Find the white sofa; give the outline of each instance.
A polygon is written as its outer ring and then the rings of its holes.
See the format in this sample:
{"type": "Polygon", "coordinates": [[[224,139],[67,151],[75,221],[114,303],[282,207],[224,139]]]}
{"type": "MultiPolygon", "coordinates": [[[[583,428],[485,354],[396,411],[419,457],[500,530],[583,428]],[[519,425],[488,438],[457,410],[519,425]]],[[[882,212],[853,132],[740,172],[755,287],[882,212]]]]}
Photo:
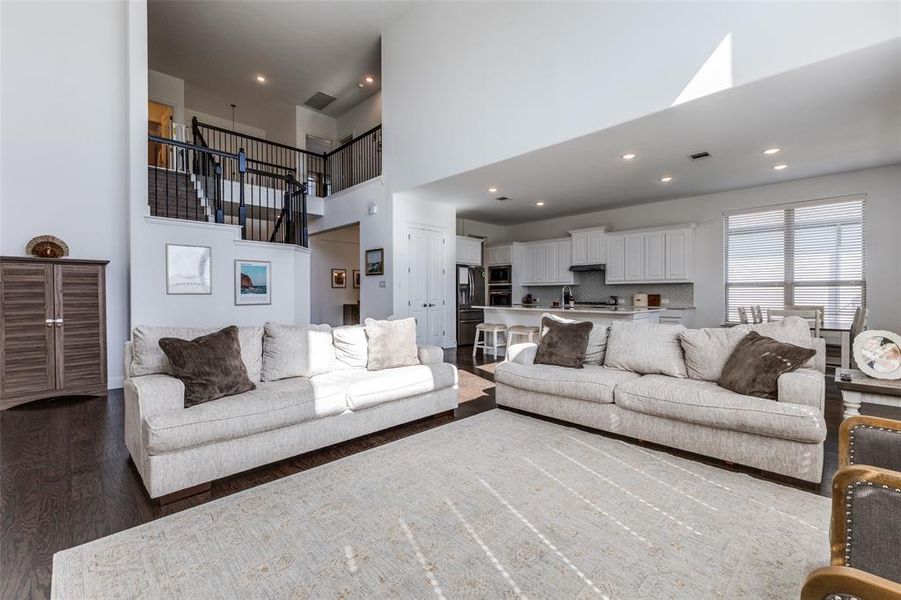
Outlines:
{"type": "Polygon", "coordinates": [[[805,321],[796,320],[731,329],[689,330],[674,325],[614,325],[609,337],[603,327],[601,343],[607,347],[598,364],[585,364],[581,370],[533,363],[537,348],[535,344],[511,345],[506,361],[496,367],[496,404],[622,435],[818,483],[822,480],[823,448],[827,430],[823,416],[825,393],[825,341],[811,338],[805,321]],[[735,344],[751,329],[783,341],[815,348],[817,355],[800,369],[778,377],[778,400],[740,395],[718,386],[715,380],[735,344]],[[658,352],[661,338],[670,340],[669,351],[658,352]],[[673,339],[683,348],[672,347],[673,339]]]}
{"type": "Polygon", "coordinates": [[[453,410],[458,404],[456,367],[443,362],[443,351],[436,347],[421,347],[418,351],[419,365],[374,371],[330,360],[330,368],[311,377],[294,377],[272,381],[260,380],[267,358],[263,350],[263,327],[239,327],[243,361],[256,390],[184,408],[184,383],[170,375],[171,367],[161,354],[147,359],[159,337],[168,336],[189,339],[210,333],[212,329],[137,328],[125,349],[125,443],[151,498],[159,498],[246,470],[425,417],[453,410]]]}

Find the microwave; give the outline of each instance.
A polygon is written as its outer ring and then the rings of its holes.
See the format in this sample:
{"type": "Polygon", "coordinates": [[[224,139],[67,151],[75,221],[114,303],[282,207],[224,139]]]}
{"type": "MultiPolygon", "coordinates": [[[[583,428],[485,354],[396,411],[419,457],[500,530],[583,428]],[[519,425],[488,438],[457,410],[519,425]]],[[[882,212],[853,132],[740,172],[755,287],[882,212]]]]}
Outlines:
{"type": "Polygon", "coordinates": [[[494,267],[489,267],[488,272],[488,284],[508,284],[512,283],[511,270],[511,266],[496,266],[494,267]]]}

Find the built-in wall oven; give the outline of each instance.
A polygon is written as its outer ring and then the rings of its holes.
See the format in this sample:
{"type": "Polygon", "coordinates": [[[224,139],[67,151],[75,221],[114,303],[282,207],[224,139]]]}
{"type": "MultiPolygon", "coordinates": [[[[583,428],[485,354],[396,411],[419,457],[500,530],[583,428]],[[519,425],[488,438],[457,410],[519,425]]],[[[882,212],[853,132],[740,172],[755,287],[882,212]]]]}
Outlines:
{"type": "Polygon", "coordinates": [[[512,284],[511,267],[509,266],[493,266],[488,268],[488,284],[512,284]]]}
{"type": "Polygon", "coordinates": [[[512,291],[511,286],[490,286],[488,294],[489,306],[512,306],[512,291]]]}

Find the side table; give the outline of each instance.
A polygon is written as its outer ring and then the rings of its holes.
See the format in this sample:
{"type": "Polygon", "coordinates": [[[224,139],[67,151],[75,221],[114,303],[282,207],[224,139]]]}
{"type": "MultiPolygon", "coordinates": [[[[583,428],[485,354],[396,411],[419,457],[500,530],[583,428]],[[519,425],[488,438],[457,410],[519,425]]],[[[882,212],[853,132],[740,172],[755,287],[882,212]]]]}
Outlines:
{"type": "Polygon", "coordinates": [[[869,403],[897,407],[901,407],[901,380],[887,380],[872,378],[855,369],[836,369],[835,382],[842,392],[844,410],[843,418],[859,415],[859,410],[862,403],[869,403]],[[842,381],[841,377],[843,373],[851,374],[851,381],[842,381]]]}

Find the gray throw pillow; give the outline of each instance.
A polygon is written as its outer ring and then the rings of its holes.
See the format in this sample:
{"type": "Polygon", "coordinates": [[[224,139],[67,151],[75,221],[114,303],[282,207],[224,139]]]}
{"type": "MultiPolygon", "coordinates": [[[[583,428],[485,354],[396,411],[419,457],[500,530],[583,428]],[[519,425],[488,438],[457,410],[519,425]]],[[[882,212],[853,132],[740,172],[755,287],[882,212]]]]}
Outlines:
{"type": "Polygon", "coordinates": [[[781,342],[761,335],[755,331],[750,331],[737,345],[723,368],[721,377],[718,382],[719,386],[740,394],[777,400],[777,380],[783,374],[796,370],[815,354],[815,350],[781,342]]]}
{"type": "Polygon", "coordinates": [[[271,381],[295,377],[311,377],[332,371],[336,368],[335,348],[333,342],[331,327],[327,324],[315,325],[284,325],[267,322],[265,328],[261,376],[263,381],[271,381]]]}
{"type": "Polygon", "coordinates": [[[545,315],[541,321],[541,336],[534,362],[536,364],[543,364],[582,369],[592,327],[592,322],[581,322],[565,323],[545,315]]]}
{"type": "Polygon", "coordinates": [[[414,318],[395,320],[378,320],[367,318],[364,323],[368,344],[368,359],[366,367],[369,371],[374,371],[420,364],[416,342],[416,323],[414,318]]]}
{"type": "MultiPolygon", "coordinates": [[[[584,363],[588,365],[599,365],[603,364],[605,355],[609,326],[605,324],[600,324],[594,323],[589,336],[584,363]]],[[[570,319],[550,313],[543,313],[542,318],[547,317],[563,323],[576,323],[581,321],[570,319]]],[[[538,339],[544,334],[542,329],[538,339]]]]}
{"type": "Polygon", "coordinates": [[[183,382],[185,387],[184,406],[188,407],[223,397],[242,393],[255,389],[255,385],[248,377],[247,370],[242,359],[237,327],[231,326],[214,333],[188,340],[167,337],[159,340],[159,345],[169,361],[176,377],[183,382]]]}

